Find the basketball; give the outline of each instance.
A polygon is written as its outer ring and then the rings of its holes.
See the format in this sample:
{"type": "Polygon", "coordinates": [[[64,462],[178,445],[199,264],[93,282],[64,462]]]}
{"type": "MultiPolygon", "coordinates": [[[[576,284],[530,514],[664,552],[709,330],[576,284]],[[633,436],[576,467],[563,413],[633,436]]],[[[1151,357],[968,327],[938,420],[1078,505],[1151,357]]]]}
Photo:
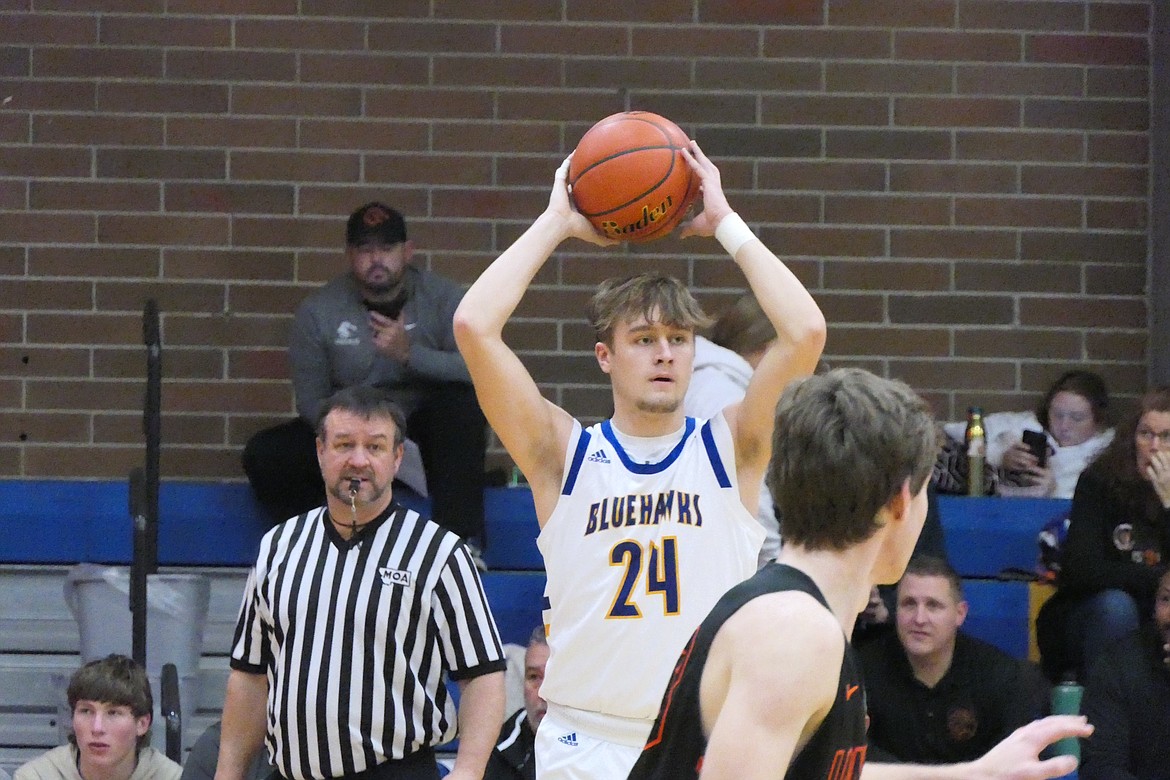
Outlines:
{"type": "Polygon", "coordinates": [[[673,122],[657,114],[643,111],[631,111],[612,115],[597,122],[583,135],[571,159],[568,175],[570,194],[577,209],[602,234],[613,239],[635,242],[654,240],[667,235],[684,217],[699,191],[699,178],[691,169],[680,150],[690,142],[685,133],[673,122]]]}

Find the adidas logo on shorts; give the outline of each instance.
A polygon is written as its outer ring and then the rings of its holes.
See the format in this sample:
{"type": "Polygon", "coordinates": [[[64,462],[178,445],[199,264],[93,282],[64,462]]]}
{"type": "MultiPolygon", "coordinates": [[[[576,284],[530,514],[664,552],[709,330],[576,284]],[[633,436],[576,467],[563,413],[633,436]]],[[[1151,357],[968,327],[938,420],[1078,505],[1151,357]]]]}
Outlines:
{"type": "Polygon", "coordinates": [[[587,460],[590,462],[595,462],[609,464],[610,462],[603,448],[598,450],[588,456],[587,460]]]}
{"type": "Polygon", "coordinates": [[[578,746],[577,736],[575,732],[566,734],[558,738],[558,741],[568,746],[574,747],[578,746]]]}

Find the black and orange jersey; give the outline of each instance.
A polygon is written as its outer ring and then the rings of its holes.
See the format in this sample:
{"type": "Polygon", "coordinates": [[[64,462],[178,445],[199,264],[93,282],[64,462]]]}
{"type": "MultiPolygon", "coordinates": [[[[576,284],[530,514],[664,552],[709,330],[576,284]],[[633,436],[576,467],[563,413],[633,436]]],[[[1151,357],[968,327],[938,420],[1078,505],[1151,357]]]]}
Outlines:
{"type": "MultiPolygon", "coordinates": [[[[724,595],[693,635],[679,657],[662,700],[658,716],[642,753],[629,776],[630,780],[686,780],[699,777],[707,740],[702,732],[699,696],[701,677],[714,638],[724,623],[737,611],[753,599],[766,594],[784,591],[806,592],[828,609],[825,599],[813,581],[804,573],[789,566],[772,563],[724,595]]],[[[835,703],[808,742],[794,757],[784,780],[857,780],[860,776],[866,753],[866,699],[860,668],[851,645],[846,641],[838,682],[839,694],[835,703]]]]}

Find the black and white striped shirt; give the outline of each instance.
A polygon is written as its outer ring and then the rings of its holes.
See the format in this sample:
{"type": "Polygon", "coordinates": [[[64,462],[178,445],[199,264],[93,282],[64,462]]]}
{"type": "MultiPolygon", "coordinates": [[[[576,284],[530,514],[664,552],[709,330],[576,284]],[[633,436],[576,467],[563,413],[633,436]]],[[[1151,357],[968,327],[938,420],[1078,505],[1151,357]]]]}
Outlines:
{"type": "Polygon", "coordinates": [[[245,591],[231,652],[232,669],[268,675],[267,743],[273,762],[283,776],[295,780],[323,779],[361,771],[455,737],[455,710],[444,681],[467,679],[505,669],[505,656],[476,568],[461,539],[413,511],[394,504],[349,541],[340,538],[323,507],[283,523],[265,534],[245,591]]]}

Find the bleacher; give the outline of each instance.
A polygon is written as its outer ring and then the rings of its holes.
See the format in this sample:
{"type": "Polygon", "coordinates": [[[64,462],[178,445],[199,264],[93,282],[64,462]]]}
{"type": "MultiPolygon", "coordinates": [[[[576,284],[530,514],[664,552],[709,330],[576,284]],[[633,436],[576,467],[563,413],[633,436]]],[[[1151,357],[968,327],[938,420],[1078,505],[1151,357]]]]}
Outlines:
{"type": "Polygon", "coordinates": [[[1051,519],[1067,516],[1071,501],[1067,499],[939,496],[939,512],[944,531],[948,559],[963,579],[965,596],[969,604],[969,612],[963,627],[964,631],[994,644],[1015,657],[1039,661],[1033,628],[1036,613],[1055,588],[1049,583],[1030,581],[1036,572],[1039,557],[1038,534],[1051,519]]]}
{"type": "MultiPolygon", "coordinates": [[[[70,570],[79,562],[127,567],[132,557],[132,538],[127,483],[114,481],[0,481],[0,672],[0,768],[9,771],[60,742],[61,685],[80,664],[79,627],[63,596],[70,570]]],[[[198,700],[183,728],[185,748],[220,715],[228,669],[228,652],[246,577],[268,523],[246,484],[163,482],[159,492],[159,574],[201,574],[210,580],[211,591],[199,667],[198,700]]],[[[490,487],[485,498],[488,537],[498,542],[487,547],[484,557],[490,569],[481,578],[504,642],[525,644],[533,627],[541,622],[540,606],[545,582],[542,562],[534,544],[537,528],[530,492],[490,487]]],[[[130,653],[130,638],[127,634],[125,652],[130,653]]]]}
{"type": "MultiPolygon", "coordinates": [[[[2,481],[0,489],[0,765],[7,770],[59,743],[60,684],[79,664],[78,625],[62,596],[70,568],[79,561],[128,566],[132,545],[126,483],[111,481],[2,481]]],[[[211,593],[199,670],[198,702],[184,729],[186,747],[219,715],[228,668],[227,656],[244,581],[267,523],[246,484],[235,483],[164,482],[160,488],[159,573],[198,573],[210,578],[211,593]]],[[[1068,500],[941,497],[939,504],[950,559],[964,578],[970,612],[965,629],[1022,658],[1035,653],[1030,644],[1032,618],[1047,589],[1020,579],[1013,571],[1033,571],[1037,557],[1036,535],[1046,521],[1068,510],[1068,500]]],[[[544,581],[543,564],[535,545],[537,526],[530,493],[522,488],[490,488],[485,497],[488,540],[483,581],[504,641],[523,645],[531,628],[539,623],[544,581]]]]}

